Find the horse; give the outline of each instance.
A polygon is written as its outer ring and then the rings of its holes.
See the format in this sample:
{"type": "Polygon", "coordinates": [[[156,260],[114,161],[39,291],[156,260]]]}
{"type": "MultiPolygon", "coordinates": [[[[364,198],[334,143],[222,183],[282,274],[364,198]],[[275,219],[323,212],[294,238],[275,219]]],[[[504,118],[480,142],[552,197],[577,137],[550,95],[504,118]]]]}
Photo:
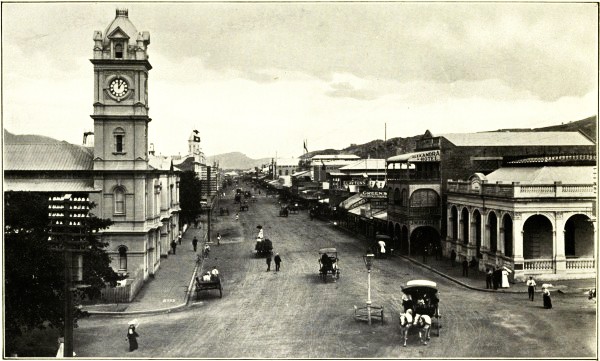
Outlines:
{"type": "Polygon", "coordinates": [[[400,331],[401,337],[403,340],[403,346],[406,347],[407,343],[408,333],[413,321],[412,314],[412,310],[408,309],[405,313],[401,313],[399,322],[400,326],[400,331]]]}

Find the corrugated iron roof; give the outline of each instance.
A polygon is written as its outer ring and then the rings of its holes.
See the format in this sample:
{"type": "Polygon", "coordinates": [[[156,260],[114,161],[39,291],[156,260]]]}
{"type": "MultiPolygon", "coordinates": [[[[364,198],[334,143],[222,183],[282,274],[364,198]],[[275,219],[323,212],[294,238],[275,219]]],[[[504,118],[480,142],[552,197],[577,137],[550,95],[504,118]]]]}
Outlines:
{"type": "Polygon", "coordinates": [[[485,177],[489,183],[502,182],[516,182],[546,184],[560,181],[564,184],[592,184],[595,178],[593,166],[546,166],[542,167],[509,167],[501,168],[489,174],[485,177]]]}
{"type": "Polygon", "coordinates": [[[460,133],[442,134],[438,136],[445,138],[456,146],[556,146],[595,145],[592,141],[579,132],[485,132],[481,133],[460,133]]]}
{"type": "Polygon", "coordinates": [[[374,170],[385,169],[386,165],[386,159],[362,159],[347,165],[339,169],[340,171],[355,170],[374,170]]]}
{"type": "Polygon", "coordinates": [[[4,169],[8,171],[12,171],[16,170],[21,171],[65,170],[75,170],[80,171],[93,169],[93,148],[76,145],[65,142],[57,143],[35,144],[5,144],[4,149],[4,169]]]}
{"type": "Polygon", "coordinates": [[[4,191],[17,191],[40,192],[99,192],[99,189],[94,189],[94,183],[93,179],[49,179],[45,178],[33,179],[18,179],[4,178],[4,191]]]}

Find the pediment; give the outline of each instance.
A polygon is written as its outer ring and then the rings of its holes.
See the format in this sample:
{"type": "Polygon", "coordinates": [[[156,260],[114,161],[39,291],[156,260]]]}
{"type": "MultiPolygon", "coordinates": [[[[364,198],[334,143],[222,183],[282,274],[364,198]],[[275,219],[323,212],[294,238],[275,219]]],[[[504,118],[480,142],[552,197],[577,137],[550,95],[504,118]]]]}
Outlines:
{"type": "Polygon", "coordinates": [[[107,35],[107,38],[112,39],[127,39],[131,38],[119,27],[116,27],[111,33],[107,35]]]}

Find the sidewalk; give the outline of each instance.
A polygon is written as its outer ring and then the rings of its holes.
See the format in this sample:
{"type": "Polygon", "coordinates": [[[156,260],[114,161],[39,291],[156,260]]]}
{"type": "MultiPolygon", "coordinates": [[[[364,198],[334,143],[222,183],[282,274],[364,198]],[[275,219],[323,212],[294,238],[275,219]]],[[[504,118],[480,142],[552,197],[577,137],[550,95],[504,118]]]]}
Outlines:
{"type": "MultiPolygon", "coordinates": [[[[487,292],[516,293],[527,293],[527,287],[525,282],[510,283],[510,288],[486,289],[486,273],[470,268],[467,276],[463,276],[462,271],[462,265],[458,262],[452,267],[450,260],[446,258],[441,258],[436,260],[434,256],[428,256],[425,261],[422,256],[414,257],[409,257],[402,255],[396,255],[392,257],[401,257],[430,270],[467,288],[487,292]]],[[[536,280],[537,284],[537,291],[541,291],[541,285],[544,283],[549,283],[553,285],[553,290],[564,293],[577,294],[583,295],[588,289],[596,287],[596,279],[573,279],[575,280],[543,281],[536,280]]]]}
{"type": "Polygon", "coordinates": [[[190,226],[183,235],[182,244],[177,246],[176,254],[169,254],[167,258],[161,258],[160,267],[153,277],[149,278],[131,303],[107,304],[99,304],[82,307],[91,314],[115,315],[130,315],[146,313],[155,313],[170,312],[186,306],[193,286],[192,281],[196,273],[196,258],[197,253],[193,251],[192,240],[195,235],[199,241],[197,249],[199,253],[205,241],[205,233],[206,227],[204,223],[197,229],[190,226]]]}

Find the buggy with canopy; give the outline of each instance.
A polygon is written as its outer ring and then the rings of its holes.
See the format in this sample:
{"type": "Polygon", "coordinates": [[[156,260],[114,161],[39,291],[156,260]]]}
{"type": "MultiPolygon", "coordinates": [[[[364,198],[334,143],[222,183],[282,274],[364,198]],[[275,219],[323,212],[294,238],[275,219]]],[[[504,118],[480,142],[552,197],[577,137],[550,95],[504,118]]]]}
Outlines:
{"type": "Polygon", "coordinates": [[[440,335],[440,330],[441,326],[439,308],[439,293],[435,282],[427,280],[411,280],[406,283],[406,286],[402,287],[402,290],[405,294],[410,295],[413,301],[413,311],[414,315],[428,315],[432,320],[432,328],[435,328],[438,338],[440,335]]]}
{"type": "Polygon", "coordinates": [[[338,253],[336,248],[330,248],[322,248],[318,251],[320,256],[318,261],[320,266],[319,273],[323,281],[326,282],[328,273],[336,280],[340,278],[340,270],[338,266],[338,253]]]}

